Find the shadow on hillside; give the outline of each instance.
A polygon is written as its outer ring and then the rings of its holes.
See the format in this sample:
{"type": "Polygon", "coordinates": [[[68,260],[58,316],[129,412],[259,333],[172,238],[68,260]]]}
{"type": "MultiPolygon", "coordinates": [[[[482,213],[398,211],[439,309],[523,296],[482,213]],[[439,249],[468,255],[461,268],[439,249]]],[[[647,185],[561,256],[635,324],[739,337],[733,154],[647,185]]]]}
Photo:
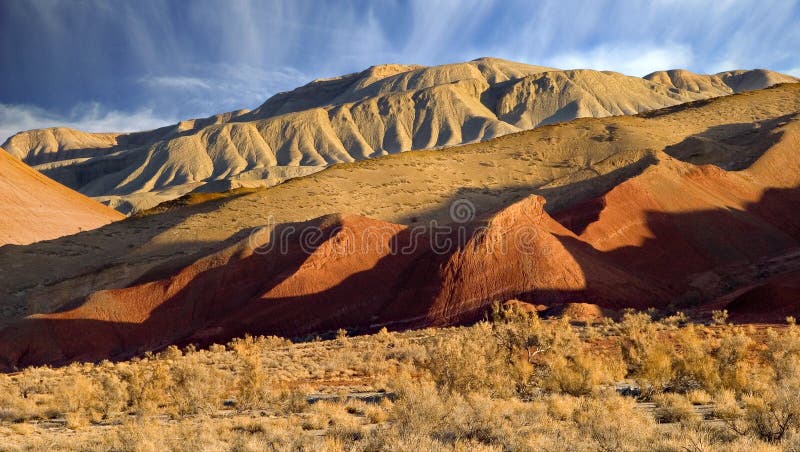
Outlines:
{"type": "Polygon", "coordinates": [[[796,113],[767,120],[750,123],[727,124],[711,127],[701,133],[689,136],[681,142],[666,148],[665,152],[676,159],[695,164],[712,164],[726,170],[735,171],[746,169],[754,163],[770,148],[780,139],[783,133],[775,130],[798,118],[796,113]]]}
{"type": "Polygon", "coordinates": [[[397,222],[401,224],[411,224],[434,220],[446,223],[451,221],[451,209],[456,202],[468,201],[475,207],[474,218],[486,221],[509,205],[533,195],[542,196],[546,201],[545,210],[551,214],[575,203],[579,203],[602,195],[621,183],[640,174],[649,167],[658,163],[658,159],[651,153],[640,159],[624,167],[581,181],[556,187],[549,187],[529,185],[511,185],[494,188],[460,188],[447,200],[440,203],[436,208],[417,211],[405,217],[400,218],[397,222]]]}
{"type": "MultiPolygon", "coordinates": [[[[29,308],[36,309],[32,312],[49,312],[61,306],[63,302],[46,306],[29,306],[27,302],[31,297],[31,292],[47,291],[50,287],[58,285],[83,275],[91,275],[95,281],[102,280],[102,273],[114,272],[116,281],[104,286],[115,287],[111,284],[129,284],[135,279],[142,280],[142,275],[135,275],[132,266],[142,258],[137,257],[142,246],[148,245],[148,253],[164,261],[159,271],[150,277],[154,278],[186,265],[198,257],[223,247],[228,243],[194,241],[187,237],[178,237],[173,241],[156,244],[150,243],[156,236],[182,223],[192,216],[213,212],[223,204],[235,198],[228,198],[173,210],[166,214],[150,216],[128,218],[93,230],[27,245],[8,245],[0,247],[0,269],[25,268],[29,271],[0,272],[0,297],[4,302],[4,308],[11,309],[14,304],[20,308],[20,313],[30,313],[29,308]],[[26,291],[19,291],[24,286],[26,291]]],[[[80,287],[72,287],[68,290],[80,291],[80,287]]],[[[49,297],[57,301],[59,297],[49,297]]]]}
{"type": "MultiPolygon", "coordinates": [[[[145,320],[140,323],[110,322],[82,319],[27,318],[0,333],[0,357],[6,370],[30,364],[64,364],[76,360],[123,359],[171,344],[223,342],[244,334],[277,334],[293,337],[343,328],[356,332],[369,331],[379,325],[402,328],[470,322],[480,319],[492,302],[515,298],[534,303],[551,303],[605,300],[600,303],[610,308],[664,306],[670,303],[697,303],[707,301],[764,278],[800,268],[800,262],[775,261],[774,257],[800,248],[800,218],[785,213],[800,210],[800,188],[771,190],[744,211],[719,209],[677,214],[647,212],[647,227],[653,235],[638,246],[623,247],[601,253],[574,237],[561,236],[557,238],[581,266],[587,285],[581,290],[538,289],[533,291],[509,287],[482,298],[464,301],[465,311],[431,312],[434,302],[441,294],[444,275],[451,275],[454,249],[445,254],[434,253],[426,241],[413,252],[381,255],[374,266],[326,285],[324,280],[347,272],[347,265],[338,268],[336,258],[321,267],[318,261],[301,276],[299,270],[308,262],[309,250],[301,251],[295,247],[284,253],[249,254],[235,247],[225,254],[230,259],[187,280],[186,286],[161,303],[157,293],[183,280],[183,276],[106,295],[100,294],[93,301],[141,309],[143,304],[152,303],[152,311],[144,310],[145,320]],[[266,300],[259,297],[298,277],[287,288],[288,293],[309,292],[301,295],[281,296],[280,289],[266,300]],[[644,300],[627,286],[634,283],[646,289],[649,285],[653,297],[644,300]],[[321,285],[322,290],[308,292],[321,285]]],[[[335,224],[321,227],[323,233],[315,247],[332,240],[340,230],[335,224]]],[[[393,246],[401,246],[413,240],[408,229],[387,237],[393,246]]]]}

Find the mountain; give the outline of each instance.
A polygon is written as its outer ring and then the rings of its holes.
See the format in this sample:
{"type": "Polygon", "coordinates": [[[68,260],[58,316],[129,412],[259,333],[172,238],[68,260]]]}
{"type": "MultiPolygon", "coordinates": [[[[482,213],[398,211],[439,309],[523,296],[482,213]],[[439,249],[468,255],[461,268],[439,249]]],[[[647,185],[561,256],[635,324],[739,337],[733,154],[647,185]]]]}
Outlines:
{"type": "MultiPolygon", "coordinates": [[[[0,148],[0,246],[11,244],[22,245],[69,235],[99,227],[124,217],[116,211],[61,185],[32,169],[0,148]]],[[[3,267],[3,272],[8,271],[9,267],[3,267]]]]}
{"type": "Polygon", "coordinates": [[[577,118],[633,114],[678,104],[797,80],[791,77],[764,70],[730,72],[716,75],[699,75],[684,71],[657,72],[643,78],[589,70],[560,70],[484,57],[470,62],[431,67],[396,65],[375,66],[361,72],[313,82],[289,92],[277,94],[252,111],[243,110],[180,123],[152,131],[127,134],[94,134],[59,128],[22,132],[8,139],[3,147],[51,178],[127,213],[139,211],[193,191],[220,191],[237,188],[271,186],[291,178],[308,175],[335,163],[349,162],[411,150],[430,149],[486,140],[510,133],[577,118]]]}
{"type": "Polygon", "coordinates": [[[676,89],[699,93],[708,93],[717,96],[761,89],[781,83],[796,83],[797,79],[791,76],[762,69],[729,71],[711,75],[696,74],[686,70],[678,69],[666,71],[657,71],[643,77],[647,80],[676,89]]]}
{"type": "Polygon", "coordinates": [[[591,303],[610,309],[658,307],[699,313],[726,308],[733,318],[773,322],[800,313],[800,305],[791,298],[800,273],[800,143],[800,84],[785,85],[684,104],[632,116],[578,119],[462,146],[394,155],[340,165],[266,189],[234,193],[207,201],[186,199],[73,237],[25,246],[0,248],[0,283],[0,367],[10,369],[32,364],[62,364],[76,360],[121,359],[172,344],[220,342],[245,333],[302,336],[343,328],[358,331],[460,324],[481,318],[493,302],[513,299],[554,308],[572,303],[591,303]],[[777,293],[780,307],[761,297],[777,293]]]}

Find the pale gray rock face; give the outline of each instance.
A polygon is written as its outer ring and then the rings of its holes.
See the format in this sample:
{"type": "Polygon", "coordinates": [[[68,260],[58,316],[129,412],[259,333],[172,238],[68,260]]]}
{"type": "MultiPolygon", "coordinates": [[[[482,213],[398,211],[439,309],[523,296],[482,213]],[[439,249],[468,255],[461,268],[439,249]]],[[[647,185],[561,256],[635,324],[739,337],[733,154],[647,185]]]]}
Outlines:
{"type": "Polygon", "coordinates": [[[192,120],[150,131],[131,133],[87,133],[64,128],[43,129],[17,133],[2,145],[9,152],[51,178],[129,214],[197,190],[209,191],[232,187],[270,186],[321,170],[330,165],[412,150],[437,148],[489,139],[497,136],[581,117],[598,117],[633,114],[686,102],[797,81],[792,77],[764,70],[736,71],[704,76],[683,70],[656,72],[643,78],[590,70],[561,70],[488,58],[468,62],[431,67],[396,65],[375,66],[358,73],[313,82],[289,92],[277,94],[252,111],[243,110],[192,120]]]}

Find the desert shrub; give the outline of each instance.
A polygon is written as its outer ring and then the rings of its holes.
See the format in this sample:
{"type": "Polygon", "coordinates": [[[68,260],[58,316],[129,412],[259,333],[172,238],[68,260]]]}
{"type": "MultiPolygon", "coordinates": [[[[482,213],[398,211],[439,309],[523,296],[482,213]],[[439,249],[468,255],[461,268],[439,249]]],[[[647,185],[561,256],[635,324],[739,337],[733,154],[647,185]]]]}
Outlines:
{"type": "Polygon", "coordinates": [[[673,377],[668,386],[671,390],[684,393],[694,389],[701,389],[714,390],[719,387],[719,368],[712,354],[713,345],[709,339],[700,337],[695,326],[690,325],[677,331],[674,337],[675,345],[671,352],[672,357],[673,377]]]}
{"type": "Polygon", "coordinates": [[[765,347],[761,354],[761,359],[766,367],[770,370],[774,379],[789,382],[794,374],[795,375],[800,368],[800,328],[796,326],[789,326],[780,332],[770,329],[767,333],[767,338],[765,342],[765,347]]]}
{"type": "Polygon", "coordinates": [[[728,311],[723,309],[724,310],[716,310],[712,311],[712,323],[716,325],[726,325],[728,320],[729,315],[728,311]]]}
{"type": "Polygon", "coordinates": [[[689,323],[690,319],[684,312],[679,311],[672,315],[670,315],[660,319],[659,322],[668,327],[673,328],[684,326],[689,323]]]}
{"type": "Polygon", "coordinates": [[[737,393],[733,391],[724,392],[717,400],[717,414],[735,432],[743,436],[751,435],[768,442],[779,442],[791,432],[800,428],[800,330],[795,326],[788,326],[780,334],[773,330],[769,330],[764,349],[761,354],[761,365],[760,374],[739,388],[741,397],[737,399],[737,393]]]}
{"type": "Polygon", "coordinates": [[[391,389],[398,397],[390,416],[393,426],[402,437],[414,434],[429,435],[436,429],[445,422],[449,409],[442,397],[435,383],[427,380],[417,380],[409,374],[404,372],[399,372],[393,377],[391,389]]]}
{"type": "MultiPolygon", "coordinates": [[[[713,392],[720,388],[722,375],[729,381],[735,381],[747,369],[739,363],[742,356],[740,348],[735,348],[729,351],[720,351],[716,344],[707,337],[703,337],[693,324],[674,331],[668,337],[664,331],[660,334],[652,324],[648,325],[641,321],[638,314],[628,319],[623,320],[623,325],[629,325],[622,338],[622,355],[628,367],[629,376],[635,379],[643,390],[647,398],[664,391],[685,393],[693,390],[702,389],[713,392]],[[714,354],[715,350],[720,352],[720,356],[733,366],[723,369],[714,354]]],[[[732,340],[730,345],[738,347],[738,343],[732,340]]]]}
{"type": "Polygon", "coordinates": [[[103,372],[98,375],[95,378],[99,386],[99,391],[98,410],[102,417],[107,419],[114,414],[125,410],[128,404],[128,392],[126,384],[114,373],[110,372],[103,372]]]}
{"type": "Polygon", "coordinates": [[[173,408],[175,414],[182,416],[204,413],[209,414],[222,406],[222,402],[228,387],[228,379],[225,374],[206,363],[199,360],[197,354],[191,354],[184,357],[177,359],[169,365],[171,384],[167,387],[168,401],[173,408]]]}
{"type": "Polygon", "coordinates": [[[344,444],[351,444],[360,440],[364,437],[364,430],[359,421],[350,415],[349,417],[339,417],[333,420],[328,429],[326,436],[337,440],[344,444]]]}
{"type": "Polygon", "coordinates": [[[66,427],[73,430],[77,430],[82,429],[88,426],[91,421],[88,414],[84,412],[69,412],[64,415],[66,427]]]}
{"type": "Polygon", "coordinates": [[[513,391],[509,378],[507,365],[496,342],[491,339],[491,325],[482,322],[469,329],[462,329],[451,335],[437,337],[427,345],[427,356],[423,361],[418,363],[420,367],[428,372],[437,386],[443,390],[463,394],[478,392],[485,392],[497,395],[507,395],[513,391]]]}
{"type": "Polygon", "coordinates": [[[167,389],[172,382],[168,363],[160,360],[148,360],[133,361],[130,365],[120,366],[119,374],[121,379],[127,386],[129,407],[135,414],[153,414],[169,402],[167,389]]]}
{"type": "Polygon", "coordinates": [[[661,341],[656,340],[657,330],[649,314],[628,311],[624,314],[622,320],[617,326],[621,337],[621,347],[622,357],[626,364],[629,376],[633,377],[646,392],[661,391],[673,377],[671,353],[667,346],[661,341]]]}
{"type": "Polygon", "coordinates": [[[425,452],[431,452],[445,450],[445,445],[427,435],[415,432],[410,432],[404,435],[399,435],[395,432],[381,432],[381,434],[372,434],[368,438],[366,450],[414,451],[425,452]]]}
{"type": "Polygon", "coordinates": [[[256,409],[262,407],[265,402],[265,397],[269,388],[266,374],[263,370],[262,360],[258,351],[249,347],[241,346],[234,347],[238,360],[239,367],[237,372],[235,385],[236,391],[235,399],[237,408],[242,409],[256,409]]]}
{"type": "Polygon", "coordinates": [[[393,404],[387,399],[383,399],[380,404],[367,404],[364,408],[364,415],[369,423],[374,424],[379,424],[387,422],[389,419],[389,412],[391,409],[393,404]]]}
{"type": "Polygon", "coordinates": [[[712,397],[709,393],[704,390],[700,389],[696,389],[690,391],[686,393],[686,398],[694,405],[704,405],[708,404],[712,402],[712,397]]]}
{"type": "Polygon", "coordinates": [[[189,452],[221,450],[225,450],[226,445],[218,431],[212,427],[212,419],[205,415],[195,417],[181,418],[173,425],[169,425],[169,432],[167,446],[171,451],[180,452],[189,452]]]}
{"type": "Polygon", "coordinates": [[[272,391],[268,392],[268,398],[271,402],[272,406],[284,414],[299,413],[305,410],[308,404],[308,394],[312,391],[309,387],[305,385],[292,386],[284,383],[273,385],[272,391]]]}
{"type": "Polygon", "coordinates": [[[403,438],[415,437],[420,434],[437,443],[454,446],[460,443],[471,442],[484,445],[500,446],[508,449],[514,436],[513,428],[508,420],[508,411],[514,408],[514,402],[506,400],[495,400],[484,394],[477,393],[465,396],[457,393],[440,393],[429,383],[422,383],[406,389],[391,411],[391,428],[394,435],[403,438]]]}
{"type": "Polygon", "coordinates": [[[156,451],[164,449],[164,439],[165,433],[162,427],[157,420],[141,417],[139,418],[126,421],[115,430],[115,434],[108,445],[117,450],[126,451],[156,451]]]}
{"type": "Polygon", "coordinates": [[[4,375],[0,375],[0,421],[6,420],[16,422],[42,417],[43,415],[43,409],[37,405],[34,394],[30,391],[26,391],[8,377],[4,375]]]}
{"type": "Polygon", "coordinates": [[[466,441],[488,445],[501,446],[506,449],[510,449],[510,442],[514,434],[513,428],[508,421],[514,408],[514,402],[510,400],[496,400],[481,394],[473,394],[465,397],[455,397],[451,402],[452,409],[446,419],[446,427],[437,432],[435,437],[444,443],[456,443],[460,441],[466,441]]]}
{"type": "Polygon", "coordinates": [[[17,377],[14,385],[17,386],[22,397],[27,398],[32,395],[50,393],[50,388],[47,382],[51,381],[53,374],[57,371],[44,367],[31,367],[23,370],[17,377]]]}
{"type": "Polygon", "coordinates": [[[235,352],[240,355],[250,353],[259,353],[281,347],[291,346],[292,342],[284,338],[273,336],[258,336],[254,337],[246,334],[244,337],[235,339],[227,344],[227,348],[235,352]]]}
{"type": "Polygon", "coordinates": [[[632,370],[631,375],[639,384],[645,394],[649,396],[655,393],[660,392],[669,387],[674,378],[674,371],[672,359],[672,354],[670,348],[664,343],[657,342],[645,345],[637,344],[636,348],[641,350],[636,352],[639,354],[634,360],[631,365],[632,370]]]}
{"type": "Polygon", "coordinates": [[[748,430],[748,426],[745,419],[745,412],[737,399],[735,392],[728,390],[723,390],[714,397],[714,416],[722,421],[735,433],[741,435],[746,435],[748,430]]]}
{"type": "Polygon", "coordinates": [[[732,391],[723,392],[715,400],[715,415],[726,423],[733,432],[742,436],[753,436],[768,442],[779,442],[791,432],[800,428],[800,375],[785,378],[775,379],[761,391],[744,394],[739,401],[732,391]]]}
{"type": "Polygon", "coordinates": [[[652,418],[636,409],[634,400],[611,393],[600,397],[585,398],[574,415],[575,422],[582,437],[590,440],[596,445],[597,450],[606,451],[644,450],[649,443],[654,432],[654,422],[652,418]]]}
{"type": "Polygon", "coordinates": [[[634,310],[625,310],[621,320],[617,325],[619,332],[624,336],[636,339],[641,339],[656,330],[656,326],[653,322],[652,316],[648,313],[634,310]]]}
{"type": "Polygon", "coordinates": [[[537,384],[542,388],[575,396],[582,395],[587,395],[597,390],[601,383],[610,383],[614,378],[614,365],[605,363],[593,356],[586,353],[582,350],[570,355],[562,355],[555,352],[543,358],[544,367],[537,376],[537,384]]]}
{"type": "Polygon", "coordinates": [[[742,401],[749,432],[754,434],[761,439],[770,442],[780,441],[789,431],[797,429],[800,424],[800,396],[795,389],[780,387],[762,394],[745,396],[742,401]]]}
{"type": "Polygon", "coordinates": [[[492,334],[506,362],[507,372],[511,378],[519,395],[528,398],[534,396],[539,389],[576,395],[590,394],[599,384],[610,382],[624,375],[623,364],[612,357],[599,355],[587,352],[585,344],[567,319],[551,322],[542,321],[536,313],[519,310],[513,308],[501,310],[495,307],[492,334]]]}
{"type": "Polygon", "coordinates": [[[175,345],[170,345],[160,353],[159,352],[158,358],[167,362],[174,361],[179,359],[183,356],[183,352],[175,345]]]}
{"type": "Polygon", "coordinates": [[[753,345],[753,340],[741,331],[736,331],[735,333],[724,336],[721,340],[718,348],[714,354],[717,364],[717,369],[721,387],[727,389],[738,391],[745,389],[749,384],[753,376],[754,371],[751,364],[748,360],[750,350],[753,345]]]}
{"type": "Polygon", "coordinates": [[[320,445],[307,437],[303,435],[300,425],[291,419],[278,419],[266,421],[251,419],[243,422],[239,421],[234,423],[231,429],[232,437],[227,440],[230,446],[229,450],[239,452],[250,451],[255,452],[267,450],[321,450],[320,445]]]}
{"type": "Polygon", "coordinates": [[[674,423],[678,422],[687,423],[696,422],[700,420],[699,416],[694,409],[694,407],[687,397],[676,393],[664,393],[653,396],[653,400],[656,404],[656,416],[660,421],[668,423],[674,423]]]}
{"type": "Polygon", "coordinates": [[[546,407],[548,415],[553,418],[562,421],[571,420],[575,412],[579,407],[581,400],[580,398],[568,395],[558,394],[553,394],[546,399],[546,407]]]}
{"type": "Polygon", "coordinates": [[[13,375],[0,375],[0,436],[10,449],[53,449],[70,435],[67,448],[129,450],[632,450],[800,450],[800,328],[791,325],[768,330],[735,326],[681,326],[686,318],[651,320],[650,314],[628,312],[619,323],[608,322],[591,328],[571,326],[566,320],[543,320],[532,313],[498,309],[493,322],[464,327],[349,337],[293,345],[279,338],[244,338],[208,351],[172,348],[131,362],[72,365],[61,369],[36,368],[13,375]],[[356,401],[308,405],[311,384],[326,392],[345,380],[349,386],[395,393],[377,405],[356,401]],[[656,405],[655,416],[635,405],[635,400],[610,393],[607,384],[623,378],[627,370],[656,405]],[[63,415],[70,430],[9,423],[63,415]],[[233,397],[240,412],[210,417],[228,396],[233,397]],[[701,423],[692,404],[710,405],[716,420],[701,423]],[[149,415],[132,417],[117,415],[123,412],[149,415]],[[673,423],[656,427],[656,420],[673,423]]]}
{"type": "Polygon", "coordinates": [[[53,391],[53,396],[52,408],[61,414],[72,414],[74,419],[78,415],[89,415],[101,409],[100,393],[101,387],[97,382],[87,376],[78,374],[70,376],[60,381],[53,391]]]}
{"type": "Polygon", "coordinates": [[[650,445],[650,449],[664,451],[680,451],[701,452],[723,450],[737,450],[724,447],[739,438],[730,434],[725,427],[714,423],[682,423],[667,429],[663,429],[661,435],[655,439],[655,443],[650,445]]]}
{"type": "Polygon", "coordinates": [[[349,411],[347,405],[341,403],[329,401],[321,401],[311,405],[307,417],[303,420],[302,427],[305,430],[324,430],[326,435],[330,438],[338,442],[349,444],[361,440],[364,436],[364,432],[360,418],[349,411]]]}

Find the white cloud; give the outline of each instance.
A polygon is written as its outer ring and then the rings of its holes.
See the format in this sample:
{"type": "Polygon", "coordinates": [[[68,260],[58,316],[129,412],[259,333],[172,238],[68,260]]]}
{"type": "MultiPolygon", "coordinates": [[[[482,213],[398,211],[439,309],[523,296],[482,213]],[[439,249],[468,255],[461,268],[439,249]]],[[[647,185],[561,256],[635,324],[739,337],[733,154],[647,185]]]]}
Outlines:
{"type": "Polygon", "coordinates": [[[154,76],[141,78],[140,82],[148,86],[152,87],[176,89],[209,89],[211,88],[206,81],[196,77],[178,76],[154,76]]]}
{"type": "Polygon", "coordinates": [[[784,73],[800,78],[800,67],[796,67],[798,68],[795,68],[783,71],[784,73]]]}
{"type": "Polygon", "coordinates": [[[544,65],[567,69],[584,69],[611,70],[630,75],[642,76],[657,70],[692,67],[693,53],[689,46],[676,44],[663,46],[629,45],[602,45],[586,51],[572,52],[554,56],[545,61],[544,65]]]}
{"type": "Polygon", "coordinates": [[[132,112],[108,110],[96,103],[84,104],[75,108],[68,115],[60,115],[35,106],[14,104],[6,104],[0,103],[0,142],[4,142],[9,137],[21,131],[39,128],[56,127],[67,127],[90,132],[126,132],[152,129],[177,122],[175,118],[167,118],[161,117],[149,109],[143,109],[132,112]]]}
{"type": "Polygon", "coordinates": [[[195,115],[204,116],[245,108],[251,109],[259,105],[272,95],[278,92],[292,89],[312,79],[303,73],[291,67],[285,67],[268,70],[246,65],[217,64],[192,67],[182,73],[150,75],[139,79],[139,83],[150,89],[148,97],[151,103],[160,111],[173,111],[173,105],[159,104],[159,99],[169,99],[170,103],[180,105],[182,111],[192,111],[195,115]]]}
{"type": "Polygon", "coordinates": [[[279,91],[291,89],[311,80],[304,73],[290,67],[265,70],[247,65],[216,65],[211,67],[198,68],[197,73],[185,74],[164,74],[142,77],[138,81],[152,90],[148,107],[130,111],[109,109],[98,103],[87,103],[79,105],[66,114],[60,114],[32,105],[0,103],[0,144],[19,131],[50,127],[67,127],[90,132],[126,132],[147,130],[175,123],[190,116],[204,116],[244,108],[254,108],[279,91]],[[187,110],[193,111],[199,114],[187,115],[179,112],[187,110]],[[174,105],[180,105],[183,109],[177,109],[174,105]]]}

